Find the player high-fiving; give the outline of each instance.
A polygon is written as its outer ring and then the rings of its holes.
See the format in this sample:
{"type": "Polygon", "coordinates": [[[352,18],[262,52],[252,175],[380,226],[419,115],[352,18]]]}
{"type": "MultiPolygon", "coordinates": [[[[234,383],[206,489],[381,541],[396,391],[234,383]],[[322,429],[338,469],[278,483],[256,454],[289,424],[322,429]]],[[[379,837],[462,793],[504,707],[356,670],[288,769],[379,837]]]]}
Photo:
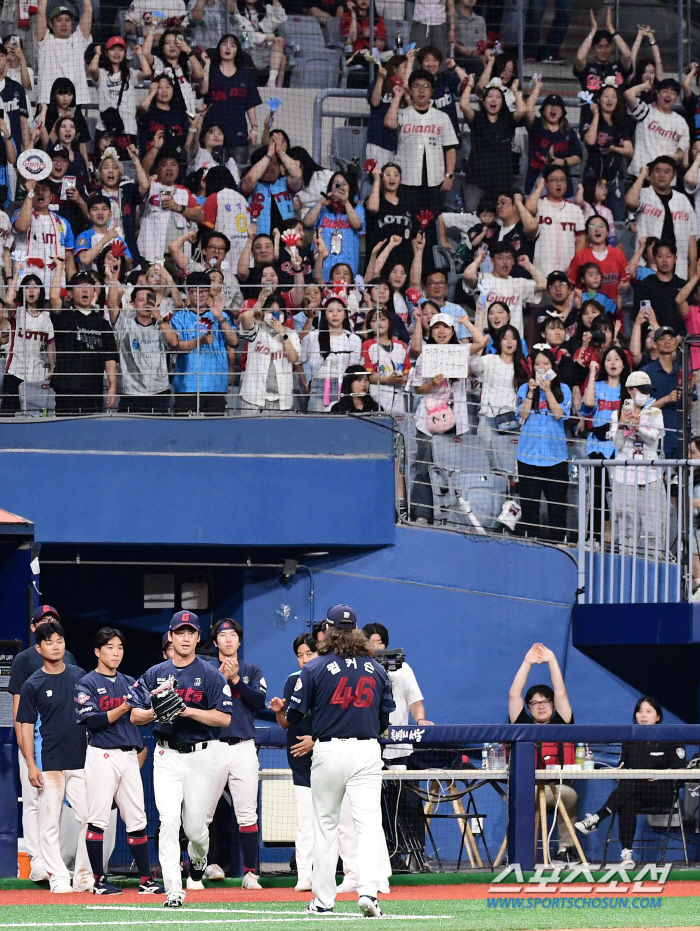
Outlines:
{"type": "Polygon", "coordinates": [[[387,672],[373,659],[373,649],[362,632],[358,630],[356,613],[346,605],[337,605],[327,612],[327,628],[319,648],[319,656],[302,669],[291,697],[287,718],[291,726],[300,725],[305,714],[311,714],[314,745],[311,773],[311,784],[314,812],[313,900],[306,906],[309,914],[332,914],[336,895],[335,870],[338,854],[338,827],[341,805],[347,792],[358,836],[358,902],[361,912],[368,917],[380,917],[382,913],[377,901],[380,868],[379,853],[383,839],[380,801],[382,760],[378,738],[389,722],[389,715],[395,708],[387,672]]]}

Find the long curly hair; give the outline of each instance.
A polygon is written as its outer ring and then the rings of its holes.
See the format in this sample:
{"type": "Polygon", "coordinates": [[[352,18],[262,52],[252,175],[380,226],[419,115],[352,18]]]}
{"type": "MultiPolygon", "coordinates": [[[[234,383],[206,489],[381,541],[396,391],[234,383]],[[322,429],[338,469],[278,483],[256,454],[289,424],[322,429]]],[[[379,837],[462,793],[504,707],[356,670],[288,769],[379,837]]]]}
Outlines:
{"type": "Polygon", "coordinates": [[[318,650],[319,655],[333,653],[343,658],[350,658],[360,656],[374,657],[374,649],[361,629],[343,630],[327,627],[323,639],[319,645],[318,650]]]}

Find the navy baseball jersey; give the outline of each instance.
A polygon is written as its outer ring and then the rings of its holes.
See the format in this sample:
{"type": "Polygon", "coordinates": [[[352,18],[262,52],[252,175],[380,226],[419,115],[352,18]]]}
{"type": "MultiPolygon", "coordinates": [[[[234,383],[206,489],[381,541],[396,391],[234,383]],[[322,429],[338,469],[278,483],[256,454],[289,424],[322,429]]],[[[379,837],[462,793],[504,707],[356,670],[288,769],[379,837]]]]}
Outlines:
{"type": "MultiPolygon", "coordinates": [[[[254,739],[255,735],[254,719],[256,712],[264,708],[267,691],[266,683],[259,666],[239,660],[239,682],[235,684],[228,682],[231,692],[231,721],[228,727],[222,728],[220,734],[220,738],[238,738],[243,740],[254,739]]],[[[217,670],[221,667],[221,661],[216,657],[206,658],[217,670]]]]}
{"type": "Polygon", "coordinates": [[[343,658],[330,652],[310,662],[302,669],[292,692],[290,708],[312,717],[312,734],[315,739],[344,738],[378,738],[380,734],[379,713],[389,713],[395,709],[390,682],[382,666],[370,657],[343,658]]]}
{"type": "MultiPolygon", "coordinates": [[[[8,688],[9,694],[19,695],[24,682],[35,672],[43,667],[43,658],[33,645],[16,655],[12,663],[8,688]]],[[[64,656],[64,661],[66,665],[78,666],[73,654],[66,650],[64,656]]]]}
{"type": "Polygon", "coordinates": [[[85,675],[85,670],[73,665],[67,665],[61,674],[48,674],[40,668],[28,678],[21,689],[17,718],[18,722],[38,725],[41,752],[37,752],[37,740],[35,737],[35,761],[42,771],[78,770],[84,767],[86,747],[85,730],[76,725],[73,707],[73,696],[75,684],[85,675]]]}
{"type": "MultiPolygon", "coordinates": [[[[301,757],[294,757],[290,752],[291,746],[297,743],[299,738],[312,733],[311,716],[307,715],[299,725],[290,724],[286,732],[288,763],[292,771],[294,785],[310,787],[310,780],[312,753],[301,757]]],[[[283,694],[285,701],[285,708],[289,708],[293,692],[300,675],[300,669],[289,676],[285,683],[283,694]]]]}
{"type": "MultiPolygon", "coordinates": [[[[133,708],[151,709],[151,691],[167,680],[169,676],[174,676],[178,683],[176,690],[187,706],[204,710],[216,710],[231,714],[231,689],[221,673],[203,658],[197,656],[192,663],[184,667],[179,667],[169,660],[152,667],[135,682],[127,696],[127,700],[133,708]]],[[[208,726],[192,719],[179,716],[169,723],[153,721],[152,730],[154,738],[182,744],[190,744],[217,739],[220,735],[221,728],[208,726]]]]}
{"type": "Polygon", "coordinates": [[[110,724],[107,713],[121,705],[134,684],[134,679],[117,671],[116,676],[110,677],[92,670],[75,685],[74,696],[75,710],[77,723],[85,726],[89,735],[89,745],[103,749],[116,749],[135,748],[140,750],[144,745],[138,728],[130,722],[130,716],[127,712],[110,724]]]}

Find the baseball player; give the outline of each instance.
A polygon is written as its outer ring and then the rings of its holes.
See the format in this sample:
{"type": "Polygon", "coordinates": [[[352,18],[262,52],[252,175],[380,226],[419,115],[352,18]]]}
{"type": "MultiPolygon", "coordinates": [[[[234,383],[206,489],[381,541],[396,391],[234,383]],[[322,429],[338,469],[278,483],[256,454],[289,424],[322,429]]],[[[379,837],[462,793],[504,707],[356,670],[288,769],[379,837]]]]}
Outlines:
{"type": "Polygon", "coordinates": [[[159,854],[166,894],[164,908],[182,907],[185,898],[180,871],[179,831],[181,819],[189,841],[190,879],[200,883],[206,866],[209,839],[206,821],[216,763],[216,745],[221,727],[227,727],[231,720],[231,689],[221,673],[194,653],[200,638],[199,618],[190,611],[180,611],[173,615],[169,628],[175,656],[149,669],[131,688],[126,701],[132,706],[131,723],[138,725],[154,722],[152,729],[156,742],[153,772],[155,801],[160,815],[159,854]]]}
{"type": "Polygon", "coordinates": [[[382,917],[377,897],[380,868],[380,833],[382,829],[380,797],[382,760],[378,738],[389,722],[389,715],[395,708],[388,676],[380,664],[373,659],[373,650],[363,633],[357,630],[357,616],[348,605],[336,605],[327,612],[327,629],[319,648],[319,656],[302,669],[292,694],[287,717],[291,727],[298,727],[307,713],[311,715],[314,747],[311,771],[311,787],[314,812],[313,898],[307,906],[307,912],[316,915],[332,915],[336,895],[335,874],[338,852],[338,826],[341,806],[346,792],[349,798],[358,836],[358,906],[365,917],[382,917]]]}
{"type": "Polygon", "coordinates": [[[80,667],[64,663],[65,641],[63,628],[57,620],[51,619],[37,628],[35,638],[44,665],[26,680],[21,689],[17,717],[21,727],[21,748],[27,763],[29,781],[38,790],[40,850],[53,893],[85,892],[92,888],[93,882],[86,846],[87,802],[84,779],[86,743],[84,730],[76,725],[73,710],[73,692],[75,684],[86,674],[80,667]],[[80,826],[72,886],[69,871],[61,857],[59,839],[60,821],[66,797],[80,826]],[[35,745],[35,728],[38,724],[41,740],[40,745],[35,745]]]}
{"type": "MultiPolygon", "coordinates": [[[[30,879],[35,882],[47,881],[49,877],[40,853],[39,842],[38,803],[38,789],[29,781],[26,761],[21,750],[21,726],[17,721],[17,711],[19,704],[21,688],[26,680],[43,665],[43,659],[36,644],[32,643],[29,648],[16,655],[12,663],[8,688],[12,698],[13,719],[18,747],[19,772],[22,790],[22,829],[27,853],[30,859],[31,867],[30,879]]],[[[40,625],[53,619],[60,621],[60,617],[56,609],[49,605],[41,605],[33,613],[30,629],[34,634],[40,625]]],[[[64,663],[71,665],[78,665],[74,657],[67,649],[64,654],[64,663]]],[[[41,739],[37,732],[35,739],[41,739]]]]}
{"type": "Polygon", "coordinates": [[[254,740],[255,735],[254,718],[256,712],[264,708],[267,689],[265,680],[259,667],[238,659],[238,652],[243,636],[242,626],[234,619],[226,618],[216,622],[210,636],[218,651],[218,660],[211,659],[229,683],[231,699],[231,723],[220,732],[213,789],[207,820],[208,826],[213,820],[217,805],[227,782],[229,787],[238,826],[244,869],[242,888],[252,890],[262,889],[256,874],[258,859],[258,758],[254,740]]]}
{"type": "Polygon", "coordinates": [[[88,804],[88,817],[86,845],[94,877],[93,893],[103,895],[121,894],[122,890],[107,881],[103,869],[104,834],[109,825],[112,803],[114,799],[126,828],[128,846],[136,863],[140,875],[139,894],[165,894],[165,888],[153,878],[150,871],[146,816],[140,766],[147,755],[140,733],[127,716],[131,710],[125,699],[135,680],[117,671],[124,654],[124,635],[117,629],[106,627],[98,631],[94,643],[98,663],[96,670],[87,674],[75,685],[75,709],[78,723],[86,727],[89,737],[85,765],[85,780],[88,804]]]}

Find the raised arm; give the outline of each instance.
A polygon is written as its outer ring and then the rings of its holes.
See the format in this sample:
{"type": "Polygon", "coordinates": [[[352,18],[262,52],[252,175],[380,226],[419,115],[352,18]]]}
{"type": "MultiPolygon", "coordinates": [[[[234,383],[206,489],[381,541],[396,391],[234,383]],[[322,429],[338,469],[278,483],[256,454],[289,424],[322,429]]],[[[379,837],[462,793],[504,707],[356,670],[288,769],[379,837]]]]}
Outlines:
{"type": "Polygon", "coordinates": [[[46,15],[47,0],[39,0],[37,8],[35,27],[35,38],[38,43],[42,42],[48,31],[48,27],[46,15]]]}
{"type": "Polygon", "coordinates": [[[536,218],[538,209],[538,204],[545,186],[544,178],[539,178],[536,184],[524,205],[525,209],[531,214],[531,216],[536,218]]]}
{"type": "Polygon", "coordinates": [[[423,254],[425,246],[425,234],[419,231],[412,241],[412,247],[414,255],[409,274],[409,285],[414,288],[421,289],[423,266],[423,254]]]}
{"type": "Polygon", "coordinates": [[[688,299],[694,291],[700,281],[700,262],[696,262],[696,269],[693,275],[679,292],[675,300],[680,313],[684,318],[688,315],[689,309],[688,299]]]}
{"type": "Polygon", "coordinates": [[[523,225],[523,230],[525,235],[528,240],[534,239],[538,233],[539,225],[537,220],[530,211],[526,209],[522,194],[518,191],[514,196],[514,204],[518,212],[520,220],[523,225]]]}
{"type": "Polygon", "coordinates": [[[589,10],[591,24],[591,28],[578,50],[576,56],[574,68],[575,72],[581,72],[585,69],[586,65],[587,56],[590,50],[594,36],[598,28],[596,16],[593,10],[589,10]]]}
{"type": "Polygon", "coordinates": [[[395,85],[393,88],[393,98],[389,108],[384,119],[384,125],[387,129],[394,130],[398,128],[398,117],[400,104],[405,92],[403,85],[395,85]]]}
{"type": "Polygon", "coordinates": [[[78,26],[84,38],[89,41],[91,37],[91,33],[93,14],[91,0],[83,0],[82,5],[82,14],[80,18],[78,26]]]}
{"type": "Polygon", "coordinates": [[[528,651],[511,684],[508,696],[508,703],[509,719],[510,723],[514,723],[524,708],[523,692],[525,688],[532,665],[537,664],[542,662],[540,655],[542,644],[536,643],[528,651]]]}
{"type": "Polygon", "coordinates": [[[643,165],[641,169],[638,177],[625,196],[625,204],[628,209],[637,211],[641,193],[644,183],[648,176],[649,170],[647,165],[643,165]]]}
{"type": "Polygon", "coordinates": [[[466,84],[460,98],[460,108],[466,120],[470,123],[474,120],[476,113],[471,104],[471,97],[474,90],[475,80],[475,76],[472,72],[468,77],[466,84]]]}
{"type": "Polygon", "coordinates": [[[570,723],[573,713],[569,700],[562,674],[555,654],[543,645],[540,654],[542,658],[541,661],[546,662],[548,666],[554,692],[554,705],[556,710],[565,723],[570,723]]]}
{"type": "Polygon", "coordinates": [[[623,67],[628,70],[632,67],[632,56],[629,48],[620,34],[616,30],[612,18],[612,8],[609,4],[606,8],[606,28],[612,34],[614,42],[618,50],[620,57],[620,61],[623,67]]]}
{"type": "Polygon", "coordinates": [[[528,127],[532,125],[536,117],[535,110],[537,103],[539,97],[543,86],[541,81],[538,79],[534,84],[533,88],[528,96],[525,108],[524,118],[528,127]]]}

